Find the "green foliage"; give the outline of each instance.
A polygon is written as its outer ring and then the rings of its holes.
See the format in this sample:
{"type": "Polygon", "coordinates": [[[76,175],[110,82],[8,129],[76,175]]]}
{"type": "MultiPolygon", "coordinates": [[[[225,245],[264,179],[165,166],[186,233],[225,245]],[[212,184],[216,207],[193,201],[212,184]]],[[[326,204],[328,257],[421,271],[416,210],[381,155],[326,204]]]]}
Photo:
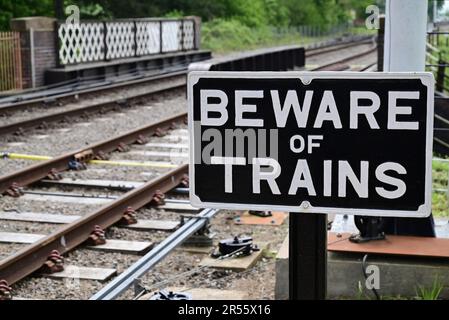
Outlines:
{"type": "Polygon", "coordinates": [[[423,300],[438,300],[441,293],[444,287],[438,277],[437,276],[434,280],[431,288],[426,288],[422,286],[418,286],[417,290],[417,298],[423,300]]]}
{"type": "Polygon", "coordinates": [[[9,30],[10,24],[10,20],[17,17],[36,16],[53,16],[53,0],[0,0],[0,30],[9,30]]]}

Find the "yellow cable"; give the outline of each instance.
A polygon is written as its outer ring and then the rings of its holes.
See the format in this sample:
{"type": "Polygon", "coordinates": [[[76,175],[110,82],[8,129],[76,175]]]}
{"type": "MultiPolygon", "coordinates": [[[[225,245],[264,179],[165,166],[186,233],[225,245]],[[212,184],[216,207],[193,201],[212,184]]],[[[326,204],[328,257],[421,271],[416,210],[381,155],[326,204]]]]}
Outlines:
{"type": "MultiPolygon", "coordinates": [[[[177,168],[178,165],[167,163],[148,162],[124,161],[97,160],[91,160],[88,162],[92,164],[103,165],[126,166],[150,167],[161,168],[177,168]]],[[[1,153],[0,157],[5,158],[13,159],[32,160],[40,161],[52,159],[50,156],[32,155],[13,153],[1,153]]]]}

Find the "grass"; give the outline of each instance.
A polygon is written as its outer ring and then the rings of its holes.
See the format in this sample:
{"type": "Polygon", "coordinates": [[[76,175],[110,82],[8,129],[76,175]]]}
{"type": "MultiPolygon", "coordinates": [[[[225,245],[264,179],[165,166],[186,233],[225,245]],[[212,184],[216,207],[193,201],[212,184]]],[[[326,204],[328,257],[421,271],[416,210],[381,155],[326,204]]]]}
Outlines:
{"type": "Polygon", "coordinates": [[[433,283],[431,288],[426,288],[422,286],[418,286],[416,290],[416,294],[418,299],[423,300],[438,300],[441,293],[444,287],[438,277],[436,277],[433,283]]]}
{"type": "Polygon", "coordinates": [[[243,51],[266,47],[289,45],[304,45],[326,39],[333,38],[344,33],[359,34],[370,34],[375,32],[362,27],[342,28],[343,27],[320,31],[316,28],[308,27],[275,28],[266,26],[257,28],[251,28],[235,20],[229,20],[218,19],[204,23],[202,30],[202,44],[203,48],[211,50],[215,53],[222,54],[238,51],[243,51]]]}
{"type": "Polygon", "coordinates": [[[448,184],[449,166],[449,162],[433,161],[432,166],[433,193],[432,196],[432,212],[435,217],[449,217],[448,184]]]}

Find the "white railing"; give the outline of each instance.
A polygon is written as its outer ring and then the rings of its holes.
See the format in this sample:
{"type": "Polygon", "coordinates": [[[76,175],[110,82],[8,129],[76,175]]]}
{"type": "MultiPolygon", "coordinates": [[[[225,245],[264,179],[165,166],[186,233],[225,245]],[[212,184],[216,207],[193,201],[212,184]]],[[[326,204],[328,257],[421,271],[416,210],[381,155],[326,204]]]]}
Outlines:
{"type": "Polygon", "coordinates": [[[124,20],[101,22],[82,22],[78,24],[70,24],[62,23],[58,24],[59,58],[59,63],[63,65],[76,64],[111,60],[172,52],[198,49],[196,43],[195,21],[191,19],[141,19],[137,20],[124,20]]]}

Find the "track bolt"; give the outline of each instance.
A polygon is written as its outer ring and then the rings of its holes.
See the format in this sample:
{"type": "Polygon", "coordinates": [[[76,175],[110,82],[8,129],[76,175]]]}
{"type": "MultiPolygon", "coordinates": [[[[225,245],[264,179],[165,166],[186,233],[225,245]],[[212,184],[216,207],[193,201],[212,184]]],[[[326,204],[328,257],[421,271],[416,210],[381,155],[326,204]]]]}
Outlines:
{"type": "Polygon", "coordinates": [[[52,273],[60,272],[64,270],[64,259],[58,250],[53,250],[48,257],[41,269],[43,273],[51,274],[52,273]]]}
{"type": "Polygon", "coordinates": [[[36,128],[41,129],[48,129],[49,127],[48,123],[44,121],[36,128]]]}
{"type": "Polygon", "coordinates": [[[142,135],[139,135],[136,141],[137,144],[143,145],[147,143],[148,141],[148,139],[142,135]]]}
{"type": "Polygon", "coordinates": [[[154,133],[153,135],[157,137],[162,137],[166,135],[166,132],[160,128],[157,128],[154,133]]]}
{"type": "Polygon", "coordinates": [[[94,159],[99,160],[107,160],[111,157],[109,155],[102,151],[99,151],[94,158],[94,159]]]}
{"type": "Polygon", "coordinates": [[[12,183],[10,187],[5,191],[5,194],[16,198],[21,196],[24,194],[22,188],[15,182],[13,183],[12,183]]]}
{"type": "Polygon", "coordinates": [[[55,181],[56,180],[60,180],[62,179],[62,175],[54,168],[52,168],[48,174],[47,177],[47,179],[55,181]]]}
{"type": "Polygon", "coordinates": [[[122,218],[119,222],[119,224],[124,225],[128,225],[135,224],[137,223],[136,212],[132,207],[128,207],[124,213],[122,218]]]}
{"type": "Polygon", "coordinates": [[[101,245],[106,243],[105,231],[99,226],[97,224],[94,228],[87,241],[89,245],[101,245]]]}
{"type": "Polygon", "coordinates": [[[13,135],[18,136],[23,136],[25,132],[25,130],[21,127],[19,127],[13,134],[13,135]]]}
{"type": "Polygon", "coordinates": [[[116,150],[119,152],[125,152],[129,151],[130,148],[124,143],[122,142],[118,144],[116,150]]]}
{"type": "Polygon", "coordinates": [[[5,280],[0,280],[0,301],[5,300],[11,300],[12,298],[12,288],[10,287],[9,286],[7,281],[5,280]]]}
{"type": "Polygon", "coordinates": [[[189,176],[186,174],[185,173],[181,179],[180,185],[186,188],[190,187],[189,186],[189,176]]]}
{"type": "Polygon", "coordinates": [[[161,205],[165,204],[165,196],[160,190],[156,190],[155,194],[153,196],[151,203],[158,206],[161,205]]]}
{"type": "Polygon", "coordinates": [[[174,122],[172,122],[169,128],[171,129],[169,130],[174,130],[178,128],[178,125],[174,122]]]}

